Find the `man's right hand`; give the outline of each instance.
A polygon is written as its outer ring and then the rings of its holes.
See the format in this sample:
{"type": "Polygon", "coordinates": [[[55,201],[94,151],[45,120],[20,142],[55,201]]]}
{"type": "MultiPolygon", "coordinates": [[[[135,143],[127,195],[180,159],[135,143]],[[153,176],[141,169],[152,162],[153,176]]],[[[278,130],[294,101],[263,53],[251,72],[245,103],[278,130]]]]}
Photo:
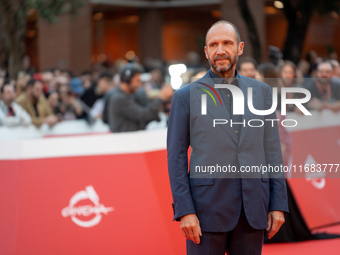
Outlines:
{"type": "Polygon", "coordinates": [[[167,84],[163,86],[160,92],[160,96],[159,96],[162,100],[166,102],[167,101],[170,99],[174,92],[174,91],[170,85],[168,84],[167,84]]]}
{"type": "Polygon", "coordinates": [[[181,217],[180,220],[180,227],[184,236],[188,239],[194,242],[195,244],[199,244],[200,242],[200,236],[202,236],[201,227],[200,229],[199,221],[196,215],[197,214],[188,214],[186,215],[181,217]]]}
{"type": "Polygon", "coordinates": [[[47,125],[52,126],[54,125],[58,122],[58,118],[55,116],[53,115],[49,115],[51,116],[47,116],[46,119],[45,117],[43,122],[49,124],[47,125]]]}

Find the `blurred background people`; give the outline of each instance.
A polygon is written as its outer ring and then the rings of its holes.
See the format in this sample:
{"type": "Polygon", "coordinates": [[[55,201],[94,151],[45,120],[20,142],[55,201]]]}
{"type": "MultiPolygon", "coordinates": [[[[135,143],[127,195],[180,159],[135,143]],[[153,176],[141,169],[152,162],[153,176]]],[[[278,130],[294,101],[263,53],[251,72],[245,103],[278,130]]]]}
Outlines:
{"type": "Polygon", "coordinates": [[[42,82],[37,80],[32,79],[27,82],[26,88],[25,92],[20,95],[16,100],[16,101],[30,116],[34,125],[38,127],[45,123],[51,126],[55,125],[59,119],[54,115],[52,110],[43,94],[43,86],[42,82]]]}
{"type": "Polygon", "coordinates": [[[47,99],[50,107],[55,115],[57,116],[59,122],[63,120],[63,117],[60,111],[60,107],[59,94],[57,91],[53,91],[51,92],[50,92],[47,99]]]}
{"type": "Polygon", "coordinates": [[[255,78],[256,74],[257,67],[257,63],[253,58],[247,57],[242,57],[244,58],[240,58],[240,59],[237,63],[237,69],[240,75],[242,75],[251,78],[255,78]]]}
{"type": "Polygon", "coordinates": [[[258,64],[257,71],[255,77],[257,79],[271,86],[272,87],[276,87],[278,86],[278,82],[279,74],[277,69],[273,63],[269,62],[266,62],[259,65],[258,64]]]}
{"type": "Polygon", "coordinates": [[[278,47],[271,45],[269,45],[268,50],[268,57],[269,61],[275,65],[276,67],[280,66],[280,65],[282,61],[283,54],[282,54],[280,49],[278,47]]]}
{"type": "Polygon", "coordinates": [[[18,74],[18,78],[16,84],[16,97],[20,96],[25,90],[27,82],[31,79],[31,75],[22,71],[18,74]]]}
{"type": "Polygon", "coordinates": [[[79,78],[80,78],[83,84],[83,87],[85,90],[91,87],[92,83],[91,76],[91,72],[89,71],[83,71],[79,78]]]}
{"type": "Polygon", "coordinates": [[[279,75],[281,79],[279,80],[281,88],[282,87],[291,87],[295,86],[296,71],[296,67],[294,63],[290,61],[284,61],[283,65],[280,67],[279,71],[279,75]]]}
{"type": "Polygon", "coordinates": [[[120,75],[121,83],[115,92],[110,98],[108,112],[108,119],[111,132],[120,132],[135,131],[144,129],[143,121],[147,123],[153,120],[159,120],[158,114],[160,107],[170,99],[173,93],[173,89],[168,85],[162,87],[158,98],[149,103],[146,107],[144,107],[136,102],[133,96],[142,85],[140,76],[143,72],[142,66],[136,63],[127,63],[120,71],[120,75]]]}
{"type": "Polygon", "coordinates": [[[78,97],[83,94],[84,90],[83,86],[82,81],[80,78],[76,77],[73,77],[70,79],[69,86],[70,87],[72,92],[75,97],[78,97]]]}
{"type": "Polygon", "coordinates": [[[97,86],[98,80],[97,80],[93,82],[89,88],[85,89],[83,93],[80,97],[80,100],[86,104],[89,108],[89,109],[93,107],[94,103],[103,96],[98,93],[97,92],[97,86]]]}
{"type": "Polygon", "coordinates": [[[333,70],[333,77],[340,77],[340,65],[338,61],[334,59],[330,59],[329,61],[332,66],[333,70]]]}
{"type": "Polygon", "coordinates": [[[148,90],[157,89],[161,89],[161,88],[163,84],[163,77],[162,70],[159,68],[155,68],[151,70],[150,73],[151,76],[149,81],[148,81],[144,84],[144,88],[148,91],[148,90]]]}
{"type": "Polygon", "coordinates": [[[199,68],[194,69],[194,70],[189,79],[190,84],[191,83],[201,78],[205,75],[208,70],[205,68],[201,68],[203,67],[199,68]]]}
{"type": "Polygon", "coordinates": [[[340,79],[337,77],[333,77],[333,69],[331,63],[327,61],[324,61],[317,65],[316,78],[309,80],[305,87],[311,92],[311,100],[307,104],[308,109],[316,110],[329,109],[335,112],[340,111],[340,79]]]}
{"type": "MultiPolygon", "coordinates": [[[[278,81],[279,88],[278,89],[280,104],[281,104],[281,88],[286,87],[300,87],[302,86],[297,84],[297,69],[294,63],[288,60],[286,62],[285,60],[279,70],[279,75],[280,79],[278,81]]],[[[286,107],[286,112],[291,112],[295,110],[298,111],[298,110],[295,105],[291,104],[287,104],[286,107]]],[[[296,93],[288,92],[290,93],[286,93],[286,98],[288,99],[299,98],[299,97],[296,93]]]]}
{"type": "Polygon", "coordinates": [[[106,72],[101,73],[98,79],[97,85],[96,88],[96,94],[102,97],[98,98],[90,110],[90,114],[92,118],[97,119],[102,118],[105,105],[109,97],[110,93],[113,89],[114,87],[113,78],[113,74],[110,72],[106,71],[106,72]]]}
{"type": "Polygon", "coordinates": [[[73,120],[83,118],[83,111],[84,113],[82,106],[80,102],[77,98],[77,95],[71,87],[65,84],[64,84],[59,87],[60,105],[58,114],[61,114],[63,120],[73,120]]]}
{"type": "Polygon", "coordinates": [[[12,127],[21,125],[23,126],[27,126],[31,124],[31,118],[27,112],[18,104],[14,102],[15,98],[15,90],[14,85],[9,82],[10,81],[5,81],[0,90],[1,94],[0,107],[0,126],[5,126],[12,127]]]}
{"type": "Polygon", "coordinates": [[[309,77],[309,73],[310,65],[307,60],[301,59],[298,64],[297,69],[301,74],[303,78],[304,76],[305,78],[309,77]]]}

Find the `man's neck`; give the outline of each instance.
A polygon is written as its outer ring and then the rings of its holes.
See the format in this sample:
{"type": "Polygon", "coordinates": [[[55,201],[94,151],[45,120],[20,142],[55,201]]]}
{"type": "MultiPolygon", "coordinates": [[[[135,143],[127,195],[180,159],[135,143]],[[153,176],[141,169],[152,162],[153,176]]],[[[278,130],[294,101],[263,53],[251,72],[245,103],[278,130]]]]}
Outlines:
{"type": "Polygon", "coordinates": [[[289,79],[281,78],[281,80],[283,84],[284,87],[292,87],[293,85],[293,79],[289,79]]]}
{"type": "Polygon", "coordinates": [[[121,83],[120,85],[120,89],[124,92],[129,95],[132,94],[129,88],[129,85],[126,83],[121,83]]]}
{"type": "Polygon", "coordinates": [[[232,82],[235,77],[235,66],[232,67],[234,68],[232,68],[226,72],[221,73],[217,72],[214,68],[211,67],[212,72],[213,72],[220,77],[227,80],[230,84],[232,82]]]}
{"type": "Polygon", "coordinates": [[[328,83],[322,84],[323,83],[320,84],[322,89],[325,90],[327,89],[328,83]]]}
{"type": "Polygon", "coordinates": [[[103,95],[106,95],[107,94],[115,88],[111,87],[109,88],[105,91],[103,95]]]}
{"type": "Polygon", "coordinates": [[[318,81],[320,85],[323,90],[327,89],[327,86],[331,83],[327,82],[321,82],[319,79],[318,81]]]}
{"type": "Polygon", "coordinates": [[[11,107],[12,101],[8,102],[7,100],[7,102],[4,100],[1,101],[5,104],[4,105],[8,106],[6,107],[11,107]]]}
{"type": "Polygon", "coordinates": [[[34,105],[36,105],[38,100],[35,99],[32,95],[28,94],[27,94],[29,101],[34,105]]]}

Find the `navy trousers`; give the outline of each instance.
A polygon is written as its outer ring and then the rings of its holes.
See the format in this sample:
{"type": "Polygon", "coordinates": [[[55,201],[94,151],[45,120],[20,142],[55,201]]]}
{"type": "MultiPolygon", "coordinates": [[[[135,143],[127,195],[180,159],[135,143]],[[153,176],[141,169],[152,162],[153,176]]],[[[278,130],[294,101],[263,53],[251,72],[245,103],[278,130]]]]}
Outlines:
{"type": "Polygon", "coordinates": [[[223,255],[226,253],[229,255],[261,255],[264,236],[264,229],[260,230],[252,228],[248,222],[242,205],[240,217],[238,223],[234,229],[228,232],[202,232],[202,236],[200,238],[200,243],[196,244],[186,238],[187,255],[223,255]]]}

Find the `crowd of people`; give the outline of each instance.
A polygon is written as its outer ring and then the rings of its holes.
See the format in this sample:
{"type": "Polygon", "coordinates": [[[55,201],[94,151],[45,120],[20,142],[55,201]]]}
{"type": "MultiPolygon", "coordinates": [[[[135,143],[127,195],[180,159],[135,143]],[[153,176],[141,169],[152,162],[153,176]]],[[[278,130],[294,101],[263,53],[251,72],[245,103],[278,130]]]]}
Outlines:
{"type": "Polygon", "coordinates": [[[102,67],[100,71],[84,71],[80,76],[76,77],[69,71],[58,68],[43,71],[39,73],[20,73],[17,80],[6,79],[6,72],[2,70],[0,78],[0,125],[9,127],[34,125],[39,129],[44,123],[51,127],[59,122],[80,119],[85,119],[90,124],[100,118],[109,125],[112,132],[132,131],[144,129],[149,122],[153,120],[159,121],[159,111],[169,112],[169,104],[173,91],[170,85],[164,84],[163,71],[159,68],[154,68],[149,71],[145,78],[141,77],[146,73],[140,64],[132,62],[122,64],[116,72],[102,67]],[[112,96],[114,100],[109,100],[112,96]]]}
{"type": "MultiPolygon", "coordinates": [[[[271,86],[279,88],[279,95],[281,90],[281,88],[294,87],[300,87],[308,89],[311,94],[311,100],[305,104],[306,109],[317,110],[329,109],[335,112],[340,111],[340,66],[338,61],[334,59],[324,59],[317,56],[314,52],[314,57],[310,58],[310,52],[306,57],[310,62],[306,60],[301,60],[297,66],[292,62],[288,60],[282,60],[263,63],[259,65],[251,58],[247,58],[241,59],[238,63],[238,70],[241,75],[261,80],[271,86]]],[[[300,109],[293,105],[287,105],[286,112],[293,111],[301,113],[300,109]]],[[[286,98],[297,98],[303,96],[295,93],[288,93],[286,98]]],[[[281,110],[280,96],[279,96],[277,109],[281,110]]]]}
{"type": "MultiPolygon", "coordinates": [[[[312,51],[307,54],[306,60],[300,60],[297,66],[292,62],[288,60],[285,61],[279,58],[273,58],[269,61],[258,65],[253,59],[249,58],[240,59],[237,68],[240,74],[251,78],[258,79],[273,87],[278,87],[278,101],[276,114],[280,122],[285,119],[285,115],[282,114],[280,93],[282,88],[293,87],[301,87],[309,90],[311,94],[311,99],[306,103],[302,105],[309,110],[321,111],[327,109],[335,112],[340,112],[340,69],[339,62],[334,59],[324,59],[316,55],[316,53],[312,51]]],[[[281,144],[281,148],[284,164],[287,165],[291,162],[292,150],[292,141],[290,133],[281,125],[279,125],[279,131],[281,144]]],[[[286,108],[286,112],[295,112],[301,115],[301,110],[293,104],[287,104],[286,108]]],[[[285,98],[297,98],[306,96],[298,93],[287,93],[285,98]]]]}
{"type": "MultiPolygon", "coordinates": [[[[148,72],[139,64],[133,61],[120,65],[116,70],[101,67],[101,70],[85,71],[78,77],[71,72],[60,68],[54,68],[37,73],[21,72],[16,80],[7,79],[5,70],[0,70],[0,126],[27,126],[33,124],[38,128],[45,123],[52,128],[57,122],[79,119],[85,119],[90,124],[100,118],[110,126],[111,132],[122,132],[140,130],[144,129],[149,122],[154,120],[159,121],[159,112],[169,113],[173,91],[172,87],[164,80],[168,72],[162,67],[151,68],[148,72]]],[[[308,109],[315,110],[329,109],[335,112],[340,111],[340,65],[336,59],[324,59],[318,56],[314,51],[310,51],[304,60],[300,61],[297,66],[292,62],[283,60],[277,51],[269,55],[269,61],[258,65],[255,60],[249,57],[241,57],[237,64],[237,69],[240,74],[255,79],[259,79],[273,87],[281,88],[286,87],[305,87],[311,92],[311,100],[305,105],[308,109]]],[[[195,69],[190,67],[184,77],[184,86],[192,81],[203,76],[208,69],[196,65],[195,69]]],[[[286,111],[292,111],[301,112],[298,108],[288,104],[286,111]]],[[[299,97],[302,95],[290,93],[287,98],[299,97]]],[[[280,110],[281,104],[279,100],[277,109],[280,110]]]]}

